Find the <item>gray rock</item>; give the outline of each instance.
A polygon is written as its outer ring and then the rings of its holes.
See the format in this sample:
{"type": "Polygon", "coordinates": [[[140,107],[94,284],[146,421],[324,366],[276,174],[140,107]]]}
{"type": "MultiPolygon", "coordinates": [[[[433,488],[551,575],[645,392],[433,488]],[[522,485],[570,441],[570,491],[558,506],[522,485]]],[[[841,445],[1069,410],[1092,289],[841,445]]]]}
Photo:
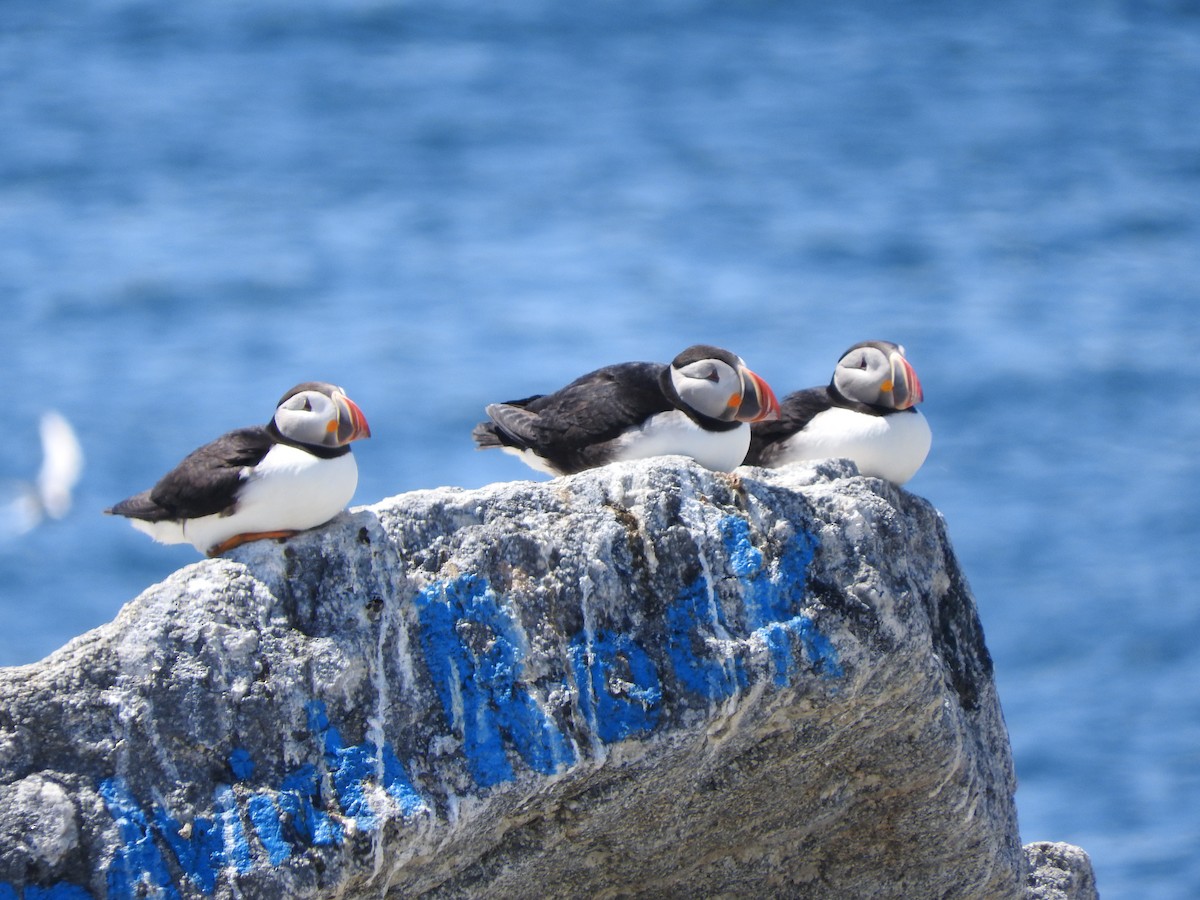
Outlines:
{"type": "Polygon", "coordinates": [[[37,665],[0,671],[0,900],[40,885],[40,897],[520,897],[1024,897],[1027,868],[1017,832],[1010,750],[977,611],[938,514],[926,501],[837,463],[726,476],[671,458],[617,465],[555,481],[418,491],[344,514],[328,526],[283,542],[260,542],[186,567],[128,604],[111,624],[84,635],[37,665]]]}
{"type": "Polygon", "coordinates": [[[1028,900],[1097,900],[1098,896],[1091,860],[1086,852],[1076,846],[1059,842],[1033,842],[1024,847],[1029,869],[1028,880],[1028,900]]]}

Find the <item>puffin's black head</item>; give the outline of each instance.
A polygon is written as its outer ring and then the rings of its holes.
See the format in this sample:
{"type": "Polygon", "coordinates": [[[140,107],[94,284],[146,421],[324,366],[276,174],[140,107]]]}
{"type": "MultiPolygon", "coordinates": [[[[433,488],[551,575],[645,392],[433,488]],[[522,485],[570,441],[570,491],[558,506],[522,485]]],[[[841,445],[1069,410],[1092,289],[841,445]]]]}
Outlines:
{"type": "Polygon", "coordinates": [[[672,362],[664,374],[664,379],[683,405],[705,417],[724,422],[753,422],[778,418],[780,413],[778,401],[768,384],[745,366],[741,359],[729,351],[709,345],[694,345],[681,352],[672,362]]]}
{"type": "Polygon", "coordinates": [[[866,341],[855,345],[845,352],[836,366],[832,381],[833,388],[848,399],[872,405],[899,410],[908,409],[923,400],[923,391],[915,371],[905,358],[903,346],[888,341],[866,341]]]}
{"type": "Polygon", "coordinates": [[[370,437],[370,429],[360,408],[337,386],[321,382],[307,382],[294,386],[280,399],[270,425],[288,441],[309,446],[329,448],[341,447],[357,439],[370,437]]]}

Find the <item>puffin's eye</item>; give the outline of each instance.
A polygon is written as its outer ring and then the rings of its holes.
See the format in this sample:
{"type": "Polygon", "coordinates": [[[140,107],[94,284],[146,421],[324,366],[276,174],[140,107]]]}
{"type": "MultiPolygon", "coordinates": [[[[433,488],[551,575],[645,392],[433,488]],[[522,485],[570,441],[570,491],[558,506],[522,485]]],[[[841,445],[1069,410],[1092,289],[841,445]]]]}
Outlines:
{"type": "Polygon", "coordinates": [[[310,400],[306,397],[304,400],[303,408],[302,406],[303,411],[310,412],[312,411],[312,406],[310,400]]]}

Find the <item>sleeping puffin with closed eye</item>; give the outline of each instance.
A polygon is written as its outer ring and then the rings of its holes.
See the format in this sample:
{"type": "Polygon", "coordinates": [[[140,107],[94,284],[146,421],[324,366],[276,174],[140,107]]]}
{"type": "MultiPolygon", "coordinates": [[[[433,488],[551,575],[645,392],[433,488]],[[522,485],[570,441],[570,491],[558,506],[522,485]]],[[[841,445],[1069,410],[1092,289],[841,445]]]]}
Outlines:
{"type": "Polygon", "coordinates": [[[695,345],[684,350],[671,363],[631,362],[610,365],[584,375],[554,393],[486,406],[488,420],[476,426],[472,436],[480,449],[497,448],[517,456],[533,468],[552,475],[571,474],[617,461],[675,454],[688,456],[709,469],[728,472],[741,465],[750,441],[749,423],[778,417],[779,404],[769,385],[730,351],[707,345],[695,345]]]}
{"type": "Polygon", "coordinates": [[[923,401],[923,390],[914,368],[906,361],[904,347],[887,341],[867,341],[852,346],[838,361],[830,384],[788,394],[782,402],[779,420],[752,425],[751,443],[744,464],[773,468],[804,460],[831,458],[851,458],[862,474],[882,478],[900,486],[908,481],[922,465],[932,444],[929,423],[914,405],[923,401]]]}
{"type": "Polygon", "coordinates": [[[357,485],[357,467],[348,444],[371,434],[362,410],[337,386],[320,382],[305,382],[284,393],[268,425],[236,429],[194,451],[150,489],[118,503],[104,512],[128,518],[133,526],[162,543],[188,543],[210,556],[218,556],[243,543],[266,538],[284,538],[325,523],[347,506],[357,485]]]}

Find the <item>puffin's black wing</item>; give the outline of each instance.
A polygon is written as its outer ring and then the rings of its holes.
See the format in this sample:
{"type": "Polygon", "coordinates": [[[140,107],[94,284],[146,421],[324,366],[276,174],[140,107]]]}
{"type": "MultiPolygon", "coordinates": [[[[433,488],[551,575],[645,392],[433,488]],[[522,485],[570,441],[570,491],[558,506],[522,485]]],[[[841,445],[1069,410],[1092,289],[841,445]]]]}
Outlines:
{"type": "Polygon", "coordinates": [[[231,511],[236,503],[237,490],[244,481],[241,474],[244,467],[257,465],[275,443],[264,427],[253,427],[232,431],[192,452],[151,489],[114,505],[107,513],[153,521],[201,517],[231,511]]]}
{"type": "Polygon", "coordinates": [[[589,452],[651,416],[674,408],[662,391],[660,380],[664,365],[655,363],[632,362],[608,366],[582,376],[556,392],[489,406],[487,410],[490,420],[477,426],[474,432],[475,440],[481,447],[502,445],[535,452],[568,473],[595,464],[589,452]]]}
{"type": "Polygon", "coordinates": [[[786,396],[781,403],[781,414],[779,420],[758,422],[751,425],[751,442],[743,465],[770,465],[776,449],[776,445],[803,430],[816,415],[838,404],[827,387],[816,387],[795,392],[786,396]]]}

